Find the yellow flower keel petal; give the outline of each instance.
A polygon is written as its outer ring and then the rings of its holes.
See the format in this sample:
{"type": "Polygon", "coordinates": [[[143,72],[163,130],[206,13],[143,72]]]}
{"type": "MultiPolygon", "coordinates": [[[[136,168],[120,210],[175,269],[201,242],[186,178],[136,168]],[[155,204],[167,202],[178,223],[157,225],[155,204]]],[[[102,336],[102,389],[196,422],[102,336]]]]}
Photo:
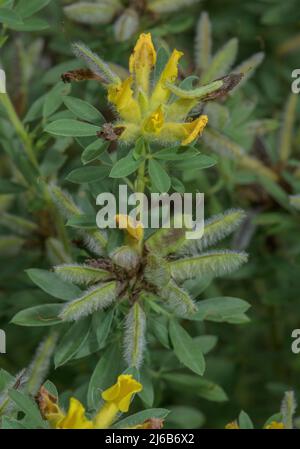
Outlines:
{"type": "Polygon", "coordinates": [[[195,140],[202,132],[206,125],[208,121],[208,117],[205,115],[201,115],[199,118],[189,123],[184,124],[184,129],[187,135],[187,137],[186,138],[182,140],[181,144],[184,146],[189,144],[195,140]]]}
{"type": "Polygon", "coordinates": [[[146,133],[151,133],[158,134],[161,130],[163,126],[164,122],[164,115],[161,106],[159,106],[156,111],[151,114],[149,118],[145,121],[144,128],[144,129],[146,133]]]}

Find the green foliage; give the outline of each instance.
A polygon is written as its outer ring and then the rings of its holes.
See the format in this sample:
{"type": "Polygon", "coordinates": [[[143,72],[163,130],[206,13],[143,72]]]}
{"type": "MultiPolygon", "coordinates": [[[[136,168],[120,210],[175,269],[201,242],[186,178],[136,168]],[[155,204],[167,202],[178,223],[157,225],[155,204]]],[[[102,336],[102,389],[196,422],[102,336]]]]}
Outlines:
{"type": "Polygon", "coordinates": [[[132,373],[145,387],[136,397],[129,416],[120,417],[114,428],[130,428],[152,418],[164,419],[166,428],[222,427],[240,410],[236,423],[241,428],[266,427],[277,421],[287,428],[299,427],[295,403],[300,394],[298,357],[290,351],[290,332],[298,326],[300,281],[296,271],[300,263],[299,226],[300,195],[299,132],[299,97],[291,92],[291,71],[297,67],[300,46],[297,2],[233,2],[185,0],[107,1],[0,0],[0,64],[6,73],[6,94],[0,93],[0,328],[6,331],[10,351],[1,359],[0,382],[0,428],[48,428],[33,398],[42,384],[66,406],[70,395],[80,398],[90,413],[100,407],[100,392],[114,384],[120,373],[132,373]],[[184,51],[186,57],[179,69],[179,84],[167,82],[173,111],[168,120],[178,122],[193,105],[188,122],[204,113],[209,121],[200,139],[187,146],[167,146],[162,142],[149,144],[141,138],[129,146],[120,145],[114,124],[118,122],[117,112],[106,101],[107,86],[128,78],[128,58],[139,32],[151,33],[158,53],[154,79],[158,80],[173,48],[184,51]],[[135,242],[121,229],[98,230],[96,223],[96,196],[104,191],[117,195],[119,184],[127,184],[129,192],[205,193],[205,222],[203,238],[186,241],[184,228],[145,230],[143,240],[135,242]],[[263,424],[266,417],[274,413],[283,394],[282,409],[263,424]],[[68,34],[62,33],[62,22],[68,34]],[[218,245],[225,238],[223,249],[218,245]],[[22,365],[26,369],[16,374],[22,365]]]}

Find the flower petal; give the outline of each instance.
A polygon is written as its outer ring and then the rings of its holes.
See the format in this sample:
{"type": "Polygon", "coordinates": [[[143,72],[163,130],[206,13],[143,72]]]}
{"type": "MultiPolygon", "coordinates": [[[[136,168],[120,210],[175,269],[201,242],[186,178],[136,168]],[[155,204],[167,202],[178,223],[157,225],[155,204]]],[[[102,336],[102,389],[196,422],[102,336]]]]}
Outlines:
{"type": "Polygon", "coordinates": [[[63,429],[89,429],[93,428],[93,423],[85,417],[85,409],[83,406],[76,398],[72,397],[70,401],[69,409],[65,417],[57,423],[56,428],[63,429]]]}
{"type": "Polygon", "coordinates": [[[134,223],[131,217],[122,214],[118,214],[115,218],[116,218],[116,222],[121,229],[125,229],[129,235],[135,239],[135,240],[139,241],[143,238],[144,232],[143,227],[141,223],[134,223]]]}
{"type": "Polygon", "coordinates": [[[161,104],[146,120],[144,124],[144,128],[145,132],[150,133],[159,133],[163,126],[164,122],[164,115],[161,104]]]}
{"type": "Polygon", "coordinates": [[[121,83],[117,84],[111,84],[108,88],[108,99],[111,103],[115,105],[118,112],[121,118],[127,121],[131,122],[135,122],[139,120],[140,116],[140,110],[139,106],[137,102],[133,97],[133,92],[131,87],[133,80],[131,76],[121,83]]]}
{"type": "Polygon", "coordinates": [[[156,62],[156,52],[152,40],[150,33],[146,34],[142,33],[139,37],[129,61],[129,69],[130,73],[134,75],[136,80],[137,88],[143,90],[145,94],[148,94],[149,88],[150,73],[156,62]]]}
{"type": "Polygon", "coordinates": [[[142,385],[133,378],[132,375],[120,375],[118,378],[117,383],[103,392],[102,397],[105,401],[110,402],[114,402],[118,408],[122,412],[127,412],[130,404],[131,397],[137,392],[142,391],[142,385]]]}
{"type": "Polygon", "coordinates": [[[171,92],[166,88],[165,84],[168,80],[168,82],[173,82],[177,79],[178,75],[178,65],[179,59],[183,56],[183,52],[178,51],[175,48],[160,76],[159,80],[156,85],[153,92],[151,99],[151,107],[156,108],[158,104],[165,104],[168,100],[171,94],[171,92]]]}
{"type": "Polygon", "coordinates": [[[183,145],[187,145],[197,138],[202,132],[206,125],[208,121],[208,117],[205,115],[201,115],[195,120],[189,123],[185,123],[184,126],[185,131],[187,135],[187,137],[180,143],[183,145]]]}

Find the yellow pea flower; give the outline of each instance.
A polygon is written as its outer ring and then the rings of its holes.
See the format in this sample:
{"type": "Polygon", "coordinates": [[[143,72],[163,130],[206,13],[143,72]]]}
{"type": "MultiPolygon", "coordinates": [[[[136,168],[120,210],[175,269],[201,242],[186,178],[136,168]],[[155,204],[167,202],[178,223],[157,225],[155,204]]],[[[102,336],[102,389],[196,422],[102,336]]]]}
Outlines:
{"type": "Polygon", "coordinates": [[[188,122],[188,116],[190,112],[200,101],[196,98],[185,99],[176,98],[176,94],[172,94],[168,86],[175,84],[178,77],[178,64],[183,52],[174,49],[158,80],[154,86],[151,80],[157,57],[150,33],[140,35],[129,60],[129,68],[130,76],[123,81],[116,77],[110,77],[110,82],[107,86],[108,94],[108,101],[113,104],[120,118],[116,124],[120,131],[119,141],[127,143],[133,142],[142,135],[146,140],[167,144],[171,143],[175,144],[188,145],[199,137],[207,123],[208,119],[206,115],[202,115],[193,121],[188,122]]]}
{"type": "Polygon", "coordinates": [[[170,91],[166,88],[165,83],[169,81],[174,83],[178,76],[178,65],[179,59],[183,56],[183,52],[181,52],[175,49],[169,59],[160,77],[160,78],[155,87],[153,93],[151,97],[151,103],[154,108],[156,105],[162,103],[166,103],[170,96],[170,91]]]}
{"type": "Polygon", "coordinates": [[[156,61],[156,52],[152,40],[150,33],[146,34],[142,33],[137,42],[133,52],[129,60],[129,69],[130,73],[134,75],[137,84],[140,89],[147,95],[149,91],[150,74],[152,69],[155,65],[156,61]]]}
{"type": "Polygon", "coordinates": [[[143,227],[141,223],[134,223],[131,217],[121,214],[119,214],[115,217],[117,225],[121,228],[125,229],[128,234],[134,239],[138,241],[140,241],[143,239],[144,231],[143,227]]]}
{"type": "Polygon", "coordinates": [[[237,421],[233,421],[229,423],[225,426],[225,429],[240,429],[238,424],[237,421]]]}
{"type": "Polygon", "coordinates": [[[162,110],[162,106],[160,105],[146,120],[144,126],[144,131],[148,133],[159,134],[164,124],[164,115],[162,110]]]}
{"type": "Polygon", "coordinates": [[[101,429],[108,428],[115,420],[119,412],[124,413],[128,411],[132,397],[136,393],[142,390],[142,385],[134,379],[132,375],[123,375],[118,376],[117,383],[103,392],[101,396],[105,402],[94,418],[90,420],[86,417],[84,406],[75,398],[71,397],[68,412],[64,413],[57,404],[57,398],[50,394],[45,388],[41,387],[38,397],[38,401],[42,415],[49,423],[52,428],[61,429],[101,429]]]}
{"type": "Polygon", "coordinates": [[[267,425],[266,424],[265,429],[284,429],[285,427],[283,423],[282,422],[272,421],[267,425]]]}
{"type": "Polygon", "coordinates": [[[115,105],[121,118],[127,121],[132,122],[140,118],[140,110],[139,106],[137,102],[133,97],[133,91],[131,87],[134,78],[130,77],[124,81],[119,84],[110,85],[108,89],[108,100],[115,105]]]}
{"type": "Polygon", "coordinates": [[[87,419],[85,415],[85,409],[81,403],[76,398],[72,397],[70,400],[70,403],[68,411],[66,415],[56,423],[56,429],[90,429],[94,428],[93,422],[87,419]]]}
{"type": "Polygon", "coordinates": [[[103,392],[102,393],[102,398],[106,403],[96,416],[94,420],[96,428],[108,428],[113,422],[115,418],[120,411],[124,413],[128,411],[132,396],[136,393],[142,391],[142,385],[134,379],[132,375],[120,375],[118,378],[117,383],[103,392]]]}

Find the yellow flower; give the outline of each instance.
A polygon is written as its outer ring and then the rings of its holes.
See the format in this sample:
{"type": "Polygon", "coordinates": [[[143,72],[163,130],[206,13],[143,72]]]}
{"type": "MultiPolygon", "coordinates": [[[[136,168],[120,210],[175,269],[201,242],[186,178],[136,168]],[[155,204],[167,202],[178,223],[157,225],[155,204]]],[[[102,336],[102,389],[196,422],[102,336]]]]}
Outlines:
{"type": "Polygon", "coordinates": [[[239,425],[238,425],[237,421],[233,421],[229,423],[225,426],[225,429],[239,429],[239,425]]]}
{"type": "Polygon", "coordinates": [[[121,118],[127,121],[131,122],[136,120],[140,118],[140,109],[138,104],[133,97],[133,92],[131,87],[133,80],[131,76],[124,81],[118,84],[110,85],[108,89],[108,100],[115,105],[118,111],[121,118]]]}
{"type": "Polygon", "coordinates": [[[91,429],[94,427],[92,421],[88,420],[85,416],[85,409],[81,403],[77,399],[72,397],[70,400],[70,403],[68,411],[66,415],[56,423],[56,429],[91,429]]]}
{"type": "Polygon", "coordinates": [[[84,429],[93,428],[93,423],[85,417],[85,410],[82,404],[75,398],[71,398],[69,408],[67,413],[64,413],[58,405],[56,397],[52,395],[43,387],[41,387],[37,398],[40,409],[42,415],[49,423],[52,428],[61,429],[84,429]]]}
{"type": "Polygon", "coordinates": [[[130,73],[134,75],[137,84],[140,89],[147,95],[149,90],[150,74],[152,69],[155,65],[156,61],[156,52],[151,38],[151,34],[149,33],[147,34],[141,34],[137,42],[129,61],[129,69],[130,73]]]}
{"type": "Polygon", "coordinates": [[[172,54],[163,71],[158,82],[155,87],[153,93],[151,97],[151,103],[153,107],[160,103],[166,103],[170,96],[170,91],[166,88],[165,83],[169,81],[170,82],[175,82],[178,76],[178,65],[179,59],[183,56],[183,52],[178,51],[175,49],[172,54]]]}
{"type": "Polygon", "coordinates": [[[150,133],[159,134],[163,126],[164,122],[164,116],[161,105],[146,119],[144,126],[144,128],[145,132],[150,133]]]}
{"type": "Polygon", "coordinates": [[[176,94],[172,94],[169,87],[175,84],[178,74],[178,63],[183,53],[175,49],[171,55],[154,86],[151,80],[157,57],[150,33],[146,34],[141,34],[129,59],[129,68],[130,76],[123,82],[116,77],[111,79],[108,89],[108,100],[115,106],[120,118],[115,127],[122,129],[119,140],[127,143],[135,141],[138,137],[143,136],[149,141],[187,145],[197,139],[202,132],[208,121],[207,116],[202,115],[192,122],[188,122],[188,115],[198,102],[197,97],[188,99],[176,98],[176,94]]]}
{"type": "Polygon", "coordinates": [[[118,214],[115,218],[118,225],[120,229],[125,229],[128,234],[136,240],[139,241],[143,239],[144,232],[143,227],[141,223],[134,223],[131,217],[122,214],[118,214]]]}
{"type": "Polygon", "coordinates": [[[266,424],[265,429],[283,429],[285,428],[283,423],[282,422],[272,421],[267,425],[266,424]]]}
{"type": "Polygon", "coordinates": [[[142,385],[133,378],[132,375],[120,375],[117,380],[116,384],[106,390],[102,394],[102,398],[105,402],[92,421],[86,417],[84,406],[75,398],[71,397],[68,412],[64,413],[57,404],[57,398],[52,395],[43,387],[39,390],[38,401],[42,415],[49,423],[52,428],[61,429],[91,429],[108,428],[115,420],[119,412],[123,413],[128,411],[131,399],[134,394],[142,390],[142,385]]]}
{"type": "Polygon", "coordinates": [[[134,394],[142,390],[142,385],[134,379],[132,375],[120,375],[118,378],[117,383],[103,392],[102,394],[102,398],[106,403],[96,416],[94,420],[96,428],[108,428],[112,424],[116,417],[119,412],[123,412],[124,413],[128,411],[131,399],[134,394]]]}

